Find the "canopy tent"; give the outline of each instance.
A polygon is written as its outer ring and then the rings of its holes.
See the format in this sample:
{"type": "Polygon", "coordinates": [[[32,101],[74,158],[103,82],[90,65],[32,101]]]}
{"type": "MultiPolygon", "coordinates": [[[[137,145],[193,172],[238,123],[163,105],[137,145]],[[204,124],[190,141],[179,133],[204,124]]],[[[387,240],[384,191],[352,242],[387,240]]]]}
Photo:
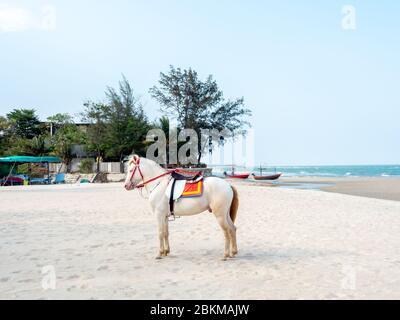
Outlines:
{"type": "Polygon", "coordinates": [[[0,180],[1,184],[5,185],[9,180],[11,173],[16,165],[28,163],[45,163],[47,167],[47,178],[42,178],[30,179],[30,181],[36,180],[34,181],[41,183],[50,183],[50,172],[49,163],[61,163],[62,161],[59,157],[45,156],[38,157],[32,156],[10,156],[8,157],[4,157],[0,158],[0,165],[3,164],[9,167],[9,172],[5,180],[0,180]]]}
{"type": "Polygon", "coordinates": [[[0,158],[0,163],[20,163],[18,164],[25,163],[61,163],[62,161],[59,157],[45,156],[38,157],[32,156],[10,156],[8,157],[4,157],[0,158]]]}

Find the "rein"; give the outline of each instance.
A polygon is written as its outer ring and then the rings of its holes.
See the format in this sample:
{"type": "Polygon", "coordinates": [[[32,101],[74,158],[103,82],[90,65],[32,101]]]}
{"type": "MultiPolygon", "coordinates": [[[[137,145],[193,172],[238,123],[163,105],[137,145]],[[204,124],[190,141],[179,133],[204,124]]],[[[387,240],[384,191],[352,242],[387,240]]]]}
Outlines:
{"type": "MultiPolygon", "coordinates": [[[[174,171],[174,170],[172,171],[168,171],[160,175],[143,182],[135,186],[135,188],[140,189],[138,188],[142,188],[147,184],[156,180],[165,176],[173,173],[174,171]]],[[[143,177],[142,175],[142,179],[143,181],[143,177]]]]}

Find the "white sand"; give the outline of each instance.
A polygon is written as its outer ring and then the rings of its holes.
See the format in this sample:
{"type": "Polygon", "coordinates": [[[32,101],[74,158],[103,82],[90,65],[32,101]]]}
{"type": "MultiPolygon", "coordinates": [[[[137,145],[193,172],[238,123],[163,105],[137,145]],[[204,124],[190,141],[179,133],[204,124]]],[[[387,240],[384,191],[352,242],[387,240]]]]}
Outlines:
{"type": "Polygon", "coordinates": [[[119,183],[102,185],[87,185],[45,186],[2,188],[0,194],[0,298],[85,299],[91,298],[154,299],[281,299],[400,298],[400,202],[373,199],[315,191],[281,189],[256,186],[238,185],[241,201],[237,222],[239,251],[238,258],[224,262],[220,260],[223,252],[223,236],[212,214],[206,213],[197,216],[183,218],[171,224],[170,236],[172,255],[164,260],[154,260],[158,250],[157,226],[146,201],[135,192],[126,192],[119,183]],[[56,290],[43,290],[41,270],[45,266],[53,266],[56,273],[56,290]]]}

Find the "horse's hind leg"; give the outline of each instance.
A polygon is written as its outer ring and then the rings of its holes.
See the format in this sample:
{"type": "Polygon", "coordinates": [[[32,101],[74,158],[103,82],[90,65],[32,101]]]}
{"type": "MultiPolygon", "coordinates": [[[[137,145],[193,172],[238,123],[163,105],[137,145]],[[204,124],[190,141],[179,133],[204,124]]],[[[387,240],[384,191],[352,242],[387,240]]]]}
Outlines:
{"type": "Polygon", "coordinates": [[[221,227],[224,233],[225,240],[224,253],[223,260],[226,260],[229,256],[230,258],[230,246],[231,238],[230,234],[229,225],[226,220],[225,215],[221,212],[215,212],[215,215],[219,224],[221,227]]]}
{"type": "Polygon", "coordinates": [[[236,234],[236,227],[233,222],[230,216],[230,212],[228,210],[226,218],[227,220],[228,228],[230,239],[231,239],[230,256],[233,257],[238,253],[237,243],[236,234]]]}
{"type": "Polygon", "coordinates": [[[232,226],[229,229],[231,241],[231,247],[230,249],[231,255],[229,256],[234,257],[238,252],[236,236],[236,227],[235,227],[232,222],[232,226]]]}

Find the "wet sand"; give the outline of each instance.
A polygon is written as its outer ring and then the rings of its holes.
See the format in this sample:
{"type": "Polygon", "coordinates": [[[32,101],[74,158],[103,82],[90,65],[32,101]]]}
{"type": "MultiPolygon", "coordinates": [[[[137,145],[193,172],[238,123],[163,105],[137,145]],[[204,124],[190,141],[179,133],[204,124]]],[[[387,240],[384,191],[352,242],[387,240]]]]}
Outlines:
{"type": "Polygon", "coordinates": [[[300,184],[309,184],[315,186],[315,188],[325,191],[344,194],[373,198],[391,200],[400,201],[400,178],[390,177],[342,177],[338,178],[324,177],[283,177],[279,180],[284,186],[286,182],[291,185],[294,184],[302,185],[300,184]]]}

